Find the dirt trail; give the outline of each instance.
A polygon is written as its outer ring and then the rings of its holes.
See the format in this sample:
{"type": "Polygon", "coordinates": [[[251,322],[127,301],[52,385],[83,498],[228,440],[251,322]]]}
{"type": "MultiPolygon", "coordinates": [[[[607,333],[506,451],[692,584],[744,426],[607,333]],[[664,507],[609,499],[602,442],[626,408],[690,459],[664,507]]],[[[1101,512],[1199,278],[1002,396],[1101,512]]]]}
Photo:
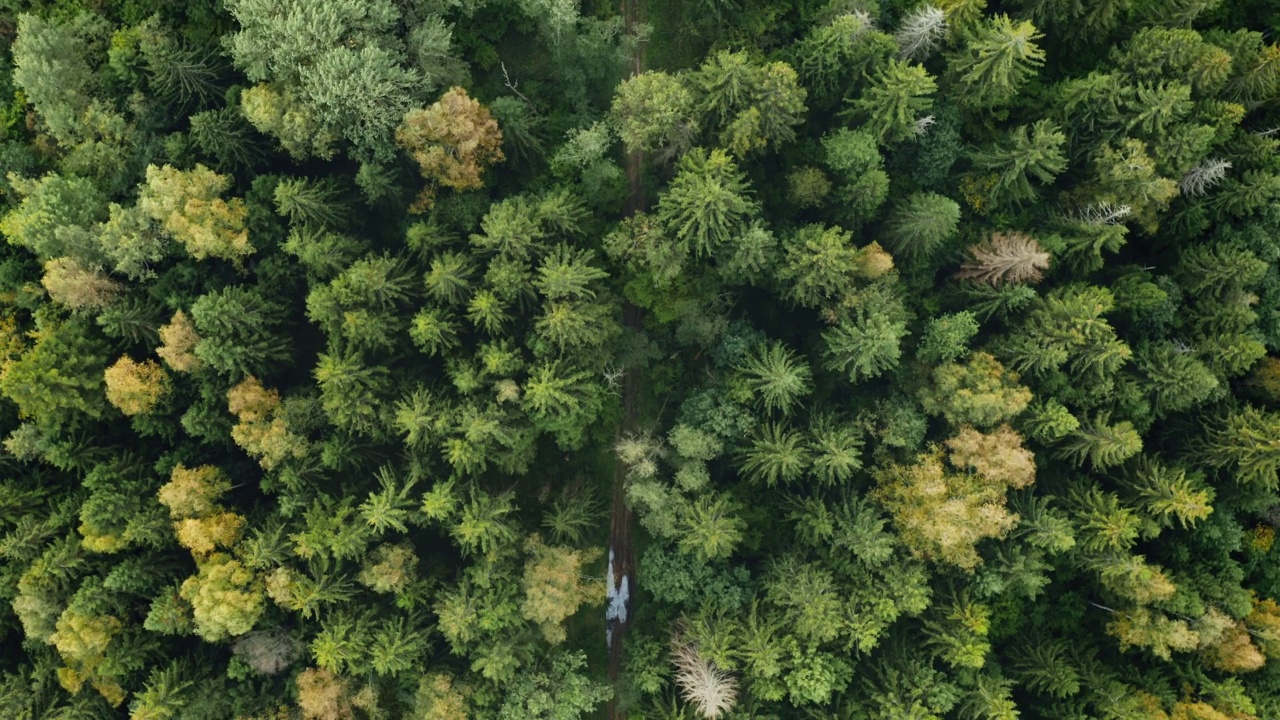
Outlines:
{"type": "MultiPolygon", "coordinates": [[[[609,579],[616,586],[626,577],[632,592],[636,586],[634,571],[635,564],[631,539],[633,519],[625,494],[626,468],[620,462],[615,465],[611,509],[609,547],[614,556],[613,566],[615,577],[609,579]]],[[[624,620],[614,625],[609,649],[608,676],[615,689],[615,696],[609,703],[607,717],[611,720],[625,720],[626,714],[617,699],[624,658],[624,644],[628,622],[624,620]]],[[[639,418],[638,399],[641,388],[642,377],[638,368],[627,368],[623,380],[622,392],[623,418],[616,435],[620,439],[624,434],[636,430],[639,418]]],[[[645,200],[643,182],[644,156],[642,152],[628,153],[626,169],[630,192],[626,203],[626,216],[630,217],[645,208],[645,200]]],[[[623,0],[623,10],[628,34],[634,35],[643,19],[644,9],[643,0],[623,0]]],[[[624,300],[623,313],[624,324],[629,328],[639,329],[642,324],[642,311],[624,300]]],[[[637,43],[632,59],[632,76],[644,71],[644,48],[642,43],[637,43]]]]}

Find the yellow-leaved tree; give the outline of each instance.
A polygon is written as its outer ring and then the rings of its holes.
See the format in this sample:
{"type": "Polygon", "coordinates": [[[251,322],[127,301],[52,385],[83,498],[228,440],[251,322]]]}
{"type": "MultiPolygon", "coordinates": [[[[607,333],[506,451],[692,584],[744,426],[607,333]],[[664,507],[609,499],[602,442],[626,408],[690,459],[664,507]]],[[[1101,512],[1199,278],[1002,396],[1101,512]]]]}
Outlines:
{"type": "Polygon", "coordinates": [[[440,186],[462,191],[482,187],[482,174],[487,167],[505,159],[502,149],[502,132],[487,108],[469,96],[462,87],[453,87],[428,108],[409,111],[396,131],[396,141],[418,164],[427,184],[411,208],[415,213],[431,209],[440,186]]]}
{"type": "Polygon", "coordinates": [[[306,439],[290,432],[284,418],[280,413],[281,401],[278,392],[264,387],[255,377],[250,376],[232,388],[228,394],[228,410],[237,417],[238,422],[232,429],[232,439],[247,452],[258,458],[263,468],[270,470],[287,458],[302,458],[308,450],[306,439]]]}
{"type": "Polygon", "coordinates": [[[605,598],[605,584],[599,581],[584,581],[584,566],[601,557],[599,549],[581,550],[545,545],[538,534],[533,534],[525,544],[529,555],[524,567],[523,586],[525,597],[520,609],[523,616],[539,625],[548,643],[557,644],[566,640],[566,631],[562,624],[582,606],[600,604],[605,598]]]}
{"type": "Polygon", "coordinates": [[[920,455],[914,465],[892,464],[877,473],[878,485],[874,494],[892,514],[903,540],[916,556],[973,570],[981,561],[975,546],[981,539],[1002,537],[1017,524],[1018,516],[1006,508],[1006,490],[1030,485],[1035,479],[1034,456],[1022,444],[1022,437],[1006,425],[987,435],[966,426],[945,444],[950,451],[949,468],[940,449],[920,455]]]}
{"type": "Polygon", "coordinates": [[[220,196],[230,188],[231,177],[219,174],[198,163],[191,171],[182,171],[167,165],[162,167],[148,166],[137,206],[158,222],[198,260],[213,258],[226,259],[238,264],[256,251],[249,242],[246,224],[247,210],[241,197],[225,200],[220,196]]]}
{"type": "Polygon", "coordinates": [[[105,390],[108,401],[126,415],[133,416],[150,412],[170,390],[170,379],[168,373],[155,361],[147,360],[140,363],[127,356],[123,356],[104,371],[105,390]]]}
{"type": "Polygon", "coordinates": [[[192,372],[200,369],[202,363],[198,357],[194,354],[194,350],[200,339],[190,318],[184,311],[177,310],[169,323],[159,328],[160,345],[157,349],[157,355],[172,369],[179,372],[192,372]]]}

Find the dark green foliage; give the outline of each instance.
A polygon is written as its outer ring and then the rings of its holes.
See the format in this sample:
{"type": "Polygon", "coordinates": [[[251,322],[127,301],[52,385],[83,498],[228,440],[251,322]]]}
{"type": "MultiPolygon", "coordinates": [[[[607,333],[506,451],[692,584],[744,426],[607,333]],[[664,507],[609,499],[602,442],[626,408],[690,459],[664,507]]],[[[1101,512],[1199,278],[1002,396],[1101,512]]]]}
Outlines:
{"type": "Polygon", "coordinates": [[[0,718],[575,720],[603,715],[607,700],[628,717],[883,720],[1262,720],[1280,716],[1280,575],[1276,572],[1280,466],[1280,199],[1280,52],[1266,33],[1277,14],[1256,0],[863,2],[699,0],[582,5],[559,1],[211,0],[0,1],[0,235],[0,718]]]}
{"type": "Polygon", "coordinates": [[[290,339],[280,333],[279,328],[284,316],[283,308],[252,289],[234,286],[202,296],[192,304],[190,314],[201,339],[194,349],[195,355],[212,368],[233,377],[263,374],[289,360],[291,345],[290,339]]]}

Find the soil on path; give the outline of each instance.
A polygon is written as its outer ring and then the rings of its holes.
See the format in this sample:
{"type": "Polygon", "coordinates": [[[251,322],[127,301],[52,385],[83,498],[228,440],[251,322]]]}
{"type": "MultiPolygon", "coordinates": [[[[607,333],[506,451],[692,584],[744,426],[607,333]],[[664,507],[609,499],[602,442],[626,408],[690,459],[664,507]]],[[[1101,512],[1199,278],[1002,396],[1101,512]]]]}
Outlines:
{"type": "MultiPolygon", "coordinates": [[[[634,572],[635,565],[631,537],[633,520],[631,510],[627,503],[625,489],[626,467],[619,461],[615,466],[611,507],[609,548],[614,554],[614,578],[609,579],[616,587],[625,576],[632,590],[636,587],[634,572]]],[[[624,657],[624,644],[628,622],[622,620],[613,628],[608,661],[608,678],[615,688],[614,698],[609,702],[607,716],[611,720],[625,720],[626,713],[617,700],[624,657]]],[[[638,403],[642,379],[638,368],[628,368],[623,378],[622,394],[623,418],[616,435],[618,439],[637,428],[639,418],[638,403]]],[[[626,216],[630,217],[645,208],[645,200],[643,182],[644,154],[634,151],[627,156],[626,171],[630,190],[626,206],[626,216]]],[[[644,13],[643,0],[623,0],[623,10],[628,34],[635,35],[644,13]]],[[[642,324],[642,311],[624,300],[623,315],[624,324],[629,328],[639,329],[642,324]]],[[[644,43],[637,43],[632,56],[632,76],[644,71],[644,43]]]]}

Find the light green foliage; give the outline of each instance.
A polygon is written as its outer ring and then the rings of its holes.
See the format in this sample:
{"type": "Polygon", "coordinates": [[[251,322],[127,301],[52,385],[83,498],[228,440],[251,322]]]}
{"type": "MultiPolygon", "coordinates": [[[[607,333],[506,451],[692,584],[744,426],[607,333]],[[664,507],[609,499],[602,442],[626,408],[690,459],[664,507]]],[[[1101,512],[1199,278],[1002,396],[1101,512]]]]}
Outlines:
{"type": "Polygon", "coordinates": [[[678,155],[688,147],[698,128],[695,117],[696,98],[680,78],[658,71],[648,71],[625,80],[617,87],[611,108],[611,121],[628,152],[657,150],[667,157],[678,155]]]}
{"type": "Polygon", "coordinates": [[[1171,344],[1143,347],[1136,355],[1135,364],[1144,376],[1143,386],[1151,393],[1153,410],[1159,415],[1185,411],[1193,408],[1207,399],[1219,386],[1219,379],[1202,363],[1189,353],[1183,352],[1171,344]]]}
{"type": "Polygon", "coordinates": [[[757,482],[763,482],[770,486],[782,483],[792,483],[799,480],[811,462],[811,452],[804,441],[803,435],[798,431],[777,423],[771,423],[761,428],[741,457],[740,468],[747,477],[757,482]]]}
{"type": "Polygon", "coordinates": [[[936,83],[923,66],[913,65],[906,61],[890,60],[887,66],[876,75],[860,97],[851,104],[851,109],[866,120],[864,127],[883,143],[890,143],[905,139],[915,133],[916,123],[932,106],[932,95],[936,89],[936,83]]]}
{"type": "Polygon", "coordinates": [[[109,206],[109,218],[97,227],[98,237],[102,252],[113,262],[115,271],[137,280],[155,277],[154,266],[172,254],[172,248],[148,217],[138,207],[123,207],[114,203],[109,206]]]}
{"type": "Polygon", "coordinates": [[[933,193],[914,193],[895,206],[889,217],[886,229],[886,243],[890,251],[897,255],[908,258],[920,257],[927,259],[938,251],[944,243],[956,234],[961,215],[959,204],[949,198],[933,193]]]}
{"type": "Polygon", "coordinates": [[[1265,720],[1279,717],[1280,337],[1280,50],[1267,36],[1278,14],[1262,0],[841,0],[834,2],[492,0],[6,0],[0,9],[0,231],[0,718],[63,720],[580,720],[594,717],[885,720],[1265,720]]]}
{"type": "Polygon", "coordinates": [[[221,197],[230,187],[230,177],[215,173],[198,163],[191,171],[182,171],[168,165],[161,167],[147,166],[147,181],[139,196],[138,208],[162,225],[171,236],[185,246],[188,252],[199,261],[211,257],[239,262],[256,251],[249,241],[246,226],[247,210],[241,197],[225,200],[221,197]]]}
{"type": "Polygon", "coordinates": [[[1127,139],[1117,145],[1108,144],[1101,149],[1094,160],[1094,167],[1098,200],[1130,207],[1135,218],[1148,233],[1154,232],[1159,226],[1158,217],[1178,193],[1177,182],[1160,176],[1142,141],[1133,139],[1127,139]]]}
{"type": "Polygon", "coordinates": [[[612,696],[613,690],[606,685],[581,674],[586,665],[584,653],[560,653],[553,658],[547,671],[523,674],[513,683],[497,716],[501,720],[576,720],[612,696]]]}
{"type": "Polygon", "coordinates": [[[100,18],[87,14],[64,25],[26,13],[18,17],[17,37],[13,42],[13,80],[34,107],[54,137],[60,142],[69,142],[81,136],[83,116],[93,101],[90,94],[96,84],[89,63],[89,43],[100,30],[100,18]]]}
{"type": "Polygon", "coordinates": [[[42,259],[75,255],[91,260],[96,259],[91,240],[87,233],[76,232],[86,230],[103,217],[106,203],[100,192],[89,181],[75,177],[67,177],[50,173],[37,180],[29,180],[10,174],[8,181],[22,198],[21,203],[0,219],[0,230],[11,244],[26,248],[42,259]]]}
{"type": "Polygon", "coordinates": [[[791,350],[780,342],[758,348],[737,370],[754,399],[768,411],[781,411],[785,415],[789,415],[795,404],[810,392],[812,375],[807,365],[802,363],[791,350]]]}
{"type": "Polygon", "coordinates": [[[326,130],[347,140],[360,156],[376,160],[389,160],[394,154],[390,141],[393,131],[420,96],[422,83],[417,74],[400,66],[398,55],[376,46],[366,46],[357,51],[335,49],[324,53],[313,63],[305,67],[301,76],[302,86],[317,123],[326,130]]]}
{"type": "Polygon", "coordinates": [[[557,362],[539,364],[531,369],[529,379],[524,388],[523,405],[538,426],[555,434],[558,442],[566,448],[578,445],[587,428],[595,418],[601,407],[601,387],[584,371],[574,372],[557,362]]]}
{"type": "Polygon", "coordinates": [[[407,39],[408,53],[417,69],[421,72],[427,81],[438,87],[445,87],[464,84],[468,74],[464,63],[452,54],[453,28],[442,16],[433,14],[427,16],[410,33],[407,39]]]}
{"type": "Polygon", "coordinates": [[[242,29],[230,37],[228,44],[233,55],[251,81],[261,81],[274,77],[287,82],[299,82],[302,69],[315,61],[313,54],[319,48],[358,45],[387,36],[398,17],[393,5],[387,2],[350,2],[322,3],[311,0],[291,0],[285,3],[273,4],[252,0],[236,0],[228,8],[242,29]]]}
{"type": "Polygon", "coordinates": [[[1004,537],[1014,526],[1017,518],[1004,506],[1005,484],[978,473],[957,473],[944,466],[939,453],[920,455],[914,464],[887,466],[877,473],[876,497],[892,515],[903,541],[917,557],[955,565],[970,572],[983,561],[975,546],[981,539],[1004,537]]]}
{"type": "Polygon", "coordinates": [[[102,417],[108,411],[103,386],[103,371],[108,361],[107,350],[82,318],[61,322],[46,319],[36,328],[31,346],[0,367],[0,391],[16,405],[21,415],[41,426],[55,427],[102,417]]]}
{"type": "Polygon", "coordinates": [[[1161,527],[1171,527],[1176,519],[1180,528],[1193,527],[1214,512],[1211,504],[1215,492],[1205,485],[1198,473],[1188,474],[1184,467],[1164,466],[1159,461],[1143,458],[1132,473],[1127,476],[1125,484],[1145,512],[1161,527]]]}
{"type": "Polygon", "coordinates": [[[729,557],[743,540],[746,522],[737,516],[738,508],[735,503],[724,496],[701,495],[683,508],[682,516],[679,521],[677,547],[686,554],[692,555],[705,562],[729,557]]]}
{"type": "Polygon", "coordinates": [[[1115,331],[1102,316],[1114,307],[1114,296],[1106,289],[1087,286],[1077,286],[1055,290],[1037,304],[1016,333],[1011,336],[1007,351],[1011,366],[1020,371],[1038,373],[1055,370],[1065,365],[1076,378],[1105,377],[1115,372],[1131,358],[1132,350],[1116,336],[1115,331]]]}
{"type": "Polygon", "coordinates": [[[299,160],[314,156],[326,159],[334,155],[337,138],[333,131],[322,127],[310,107],[300,102],[288,88],[265,82],[241,92],[241,108],[245,118],[261,132],[275,137],[285,151],[299,160]]]}
{"type": "Polygon", "coordinates": [[[844,320],[823,334],[825,346],[825,367],[846,374],[852,383],[877,377],[897,366],[901,356],[901,342],[908,333],[905,322],[881,313],[859,313],[852,318],[844,320]]]}
{"type": "Polygon", "coordinates": [[[1059,453],[1077,465],[1081,465],[1087,459],[1094,468],[1104,469],[1118,465],[1142,450],[1141,437],[1130,422],[1126,421],[1110,424],[1108,415],[1104,413],[1092,419],[1084,422],[1061,442],[1059,453]]]}
{"type": "Polygon", "coordinates": [[[967,353],[969,344],[979,331],[979,325],[972,313],[966,311],[931,319],[926,326],[916,353],[918,358],[926,362],[952,363],[967,353]]]}
{"type": "Polygon", "coordinates": [[[844,209],[842,214],[852,224],[864,223],[872,217],[888,196],[888,177],[883,168],[883,160],[876,146],[875,137],[866,131],[843,128],[821,139],[826,162],[835,172],[841,181],[836,195],[844,209]]]}
{"type": "Polygon", "coordinates": [[[962,599],[949,605],[934,609],[934,617],[925,621],[925,626],[928,637],[927,643],[942,660],[953,667],[981,668],[991,647],[986,637],[990,626],[989,611],[985,606],[962,599]]]}
{"type": "Polygon", "coordinates": [[[783,263],[778,275],[786,284],[788,297],[795,303],[806,307],[845,306],[851,303],[850,297],[865,282],[883,277],[893,269],[893,259],[875,242],[860,248],[853,246],[852,234],[837,227],[827,227],[820,225],[808,225],[797,230],[783,242],[784,252],[783,263]]]}
{"type": "Polygon", "coordinates": [[[743,230],[749,217],[757,211],[758,205],[750,198],[751,190],[732,157],[722,150],[707,151],[697,148],[684,155],[680,161],[677,175],[659,201],[657,215],[670,235],[696,256],[701,257],[715,254],[719,248],[731,242],[734,236],[743,230]]]}
{"type": "Polygon", "coordinates": [[[260,581],[238,561],[225,554],[215,554],[200,565],[198,574],[189,578],[182,584],[181,595],[193,608],[196,634],[209,641],[215,642],[225,638],[244,634],[251,630],[265,609],[263,591],[260,581]]]}
{"type": "Polygon", "coordinates": [[[313,374],[320,390],[323,409],[332,423],[354,434],[376,437],[386,433],[386,416],[379,406],[378,398],[385,395],[388,389],[388,371],[384,366],[369,366],[357,352],[339,353],[320,354],[313,374]]]}
{"type": "Polygon", "coordinates": [[[767,146],[775,146],[791,141],[795,136],[794,126],[804,118],[806,91],[799,85],[796,73],[788,64],[778,62],[757,66],[745,53],[720,51],[714,55],[689,77],[690,83],[700,97],[697,102],[704,116],[710,118],[709,127],[721,127],[721,145],[740,157],[767,146]]]}
{"type": "Polygon", "coordinates": [[[932,385],[920,391],[920,402],[929,413],[941,415],[955,425],[969,424],[979,427],[990,427],[1015,417],[1026,408],[1032,396],[1028,389],[1018,384],[1019,378],[1017,374],[1008,370],[989,354],[984,352],[974,352],[964,364],[950,363],[939,366],[932,372],[932,385]]]}
{"type": "Polygon", "coordinates": [[[277,135],[288,152],[302,157],[310,154],[327,155],[332,138],[345,137],[363,157],[387,159],[392,155],[392,131],[423,93],[417,73],[402,66],[402,58],[391,33],[400,16],[390,2],[294,0],[281,4],[256,0],[237,0],[228,7],[241,29],[228,37],[228,48],[236,63],[253,82],[272,81],[273,87],[248,98],[248,118],[265,131],[277,135]],[[320,130],[307,140],[311,122],[320,130]],[[301,107],[291,109],[293,97],[301,107]]]}
{"type": "Polygon", "coordinates": [[[1280,468],[1280,455],[1273,440],[1276,427],[1280,424],[1280,416],[1260,410],[1251,406],[1246,406],[1230,414],[1221,425],[1209,429],[1204,444],[1203,453],[1206,461],[1213,467],[1230,470],[1233,478],[1240,482],[1255,483],[1270,488],[1276,487],[1280,482],[1277,472],[1280,468]]]}
{"type": "Polygon", "coordinates": [[[347,211],[339,190],[330,183],[314,182],[299,178],[289,178],[281,181],[275,186],[274,197],[277,212],[282,216],[287,217],[291,223],[320,227],[340,225],[345,218],[347,211]]]}
{"type": "Polygon", "coordinates": [[[988,193],[993,202],[1019,202],[1035,199],[1038,190],[1031,183],[1032,178],[1046,185],[1067,168],[1067,160],[1062,150],[1067,138],[1053,121],[1041,120],[1029,126],[1018,126],[1010,132],[1007,142],[999,143],[972,155],[975,167],[993,173],[997,178],[988,193]]]}
{"type": "Polygon", "coordinates": [[[961,104],[975,108],[986,109],[1000,107],[1010,102],[1035,74],[1044,61],[1045,53],[1036,43],[1042,36],[1031,22],[1023,20],[1016,23],[1006,15],[995,15],[989,20],[978,25],[966,39],[961,48],[948,56],[949,71],[953,74],[961,104]]]}

